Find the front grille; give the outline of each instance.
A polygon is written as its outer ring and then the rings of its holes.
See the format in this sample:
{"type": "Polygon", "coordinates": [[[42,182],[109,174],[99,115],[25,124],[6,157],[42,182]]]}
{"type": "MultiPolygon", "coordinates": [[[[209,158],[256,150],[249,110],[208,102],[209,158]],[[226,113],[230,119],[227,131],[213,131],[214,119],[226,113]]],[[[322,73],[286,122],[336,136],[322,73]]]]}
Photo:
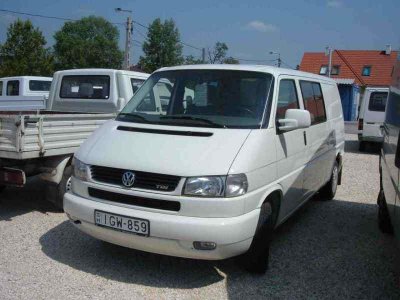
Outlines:
{"type": "Polygon", "coordinates": [[[135,179],[134,183],[131,188],[137,188],[153,190],[164,191],[174,191],[179,183],[181,177],[176,176],[160,174],[137,171],[132,171],[130,170],[113,168],[98,166],[91,166],[91,175],[93,180],[100,182],[123,186],[122,181],[122,177],[125,172],[129,171],[135,173],[135,179]]]}
{"type": "Polygon", "coordinates": [[[174,201],[153,199],[134,196],[116,193],[110,192],[89,187],[88,190],[89,195],[92,197],[109,201],[138,206],[150,208],[163,210],[176,211],[176,212],[180,210],[180,202],[174,201]]]}

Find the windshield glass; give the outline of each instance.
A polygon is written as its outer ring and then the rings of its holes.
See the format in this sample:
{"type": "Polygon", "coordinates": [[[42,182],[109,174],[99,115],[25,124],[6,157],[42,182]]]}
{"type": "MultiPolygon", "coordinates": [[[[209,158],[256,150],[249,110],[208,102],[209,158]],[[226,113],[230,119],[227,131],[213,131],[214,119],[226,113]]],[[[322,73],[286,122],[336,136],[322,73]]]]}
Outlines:
{"type": "Polygon", "coordinates": [[[258,72],[221,70],[180,70],[154,73],[136,93],[118,116],[116,120],[132,122],[168,125],[205,127],[236,128],[260,128],[273,75],[258,72]]]}

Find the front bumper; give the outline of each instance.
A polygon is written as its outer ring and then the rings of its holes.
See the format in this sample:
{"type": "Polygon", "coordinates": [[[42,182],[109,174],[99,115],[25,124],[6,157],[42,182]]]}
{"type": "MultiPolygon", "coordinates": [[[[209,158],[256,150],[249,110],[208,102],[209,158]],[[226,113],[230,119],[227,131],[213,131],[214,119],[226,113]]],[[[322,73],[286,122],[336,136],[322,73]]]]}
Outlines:
{"type": "Polygon", "coordinates": [[[236,217],[218,218],[205,218],[184,216],[139,210],[131,208],[118,206],[87,199],[67,192],[64,197],[64,210],[68,216],[80,230],[94,237],[105,241],[123,246],[148,252],[174,256],[198,259],[215,260],[223,259],[239,255],[247,251],[252,241],[258,221],[260,210],[256,209],[248,213],[236,217]],[[144,237],[94,225],[94,210],[99,210],[126,216],[150,220],[150,237],[144,237]],[[218,245],[215,250],[198,250],[193,247],[193,241],[201,241],[213,242],[218,245]]]}

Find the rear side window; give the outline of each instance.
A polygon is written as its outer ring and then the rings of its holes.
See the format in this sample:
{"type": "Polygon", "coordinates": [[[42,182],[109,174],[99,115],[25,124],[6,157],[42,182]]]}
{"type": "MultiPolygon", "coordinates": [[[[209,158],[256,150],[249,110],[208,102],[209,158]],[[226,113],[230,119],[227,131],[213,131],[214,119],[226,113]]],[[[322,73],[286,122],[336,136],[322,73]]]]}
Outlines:
{"type": "Polygon", "coordinates": [[[387,106],[385,122],[392,125],[399,126],[400,126],[400,94],[392,92],[391,91],[389,95],[387,102],[387,106]]]}
{"type": "Polygon", "coordinates": [[[285,114],[288,109],[298,109],[299,107],[298,99],[295,82],[292,80],[286,80],[286,79],[280,81],[278,98],[276,118],[277,120],[280,119],[285,118],[285,114]]]}
{"type": "Polygon", "coordinates": [[[34,80],[30,80],[29,83],[29,90],[32,91],[50,91],[51,81],[35,80],[34,80]]]}
{"type": "Polygon", "coordinates": [[[144,81],[145,80],[132,78],[130,79],[132,88],[133,94],[143,85],[144,81]]]}
{"type": "Polygon", "coordinates": [[[110,91],[110,77],[106,75],[67,75],[63,77],[61,84],[60,98],[85,99],[109,99],[110,91]]]}
{"type": "Polygon", "coordinates": [[[12,80],[7,82],[7,93],[5,93],[9,96],[18,96],[19,94],[19,80],[12,80]]]}
{"type": "Polygon", "coordinates": [[[370,96],[369,104],[368,106],[368,110],[371,111],[384,112],[385,110],[388,93],[386,92],[372,92],[370,96]]]}
{"type": "Polygon", "coordinates": [[[3,85],[3,81],[0,81],[0,96],[2,96],[3,85]]]}
{"type": "Polygon", "coordinates": [[[319,124],[326,121],[326,114],[325,109],[324,100],[320,84],[315,82],[304,81],[300,81],[300,85],[302,93],[305,109],[309,111],[311,116],[311,125],[319,124]]]}

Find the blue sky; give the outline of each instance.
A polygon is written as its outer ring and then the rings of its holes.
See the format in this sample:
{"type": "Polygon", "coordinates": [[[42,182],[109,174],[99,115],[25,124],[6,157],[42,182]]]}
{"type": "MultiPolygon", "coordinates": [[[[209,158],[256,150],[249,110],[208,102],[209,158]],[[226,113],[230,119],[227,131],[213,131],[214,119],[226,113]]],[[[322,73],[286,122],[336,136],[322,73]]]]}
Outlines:
{"type": "MultiPolygon", "coordinates": [[[[93,14],[102,16],[112,22],[124,22],[125,15],[116,13],[113,8],[120,7],[133,10],[133,16],[136,21],[147,25],[155,18],[173,18],[180,31],[182,41],[200,47],[211,47],[217,41],[227,42],[229,49],[229,55],[246,59],[270,60],[275,58],[268,51],[279,51],[285,63],[293,67],[300,63],[302,55],[305,51],[323,51],[327,44],[337,49],[384,49],[386,44],[391,44],[394,49],[400,48],[400,22],[398,22],[400,7],[400,0],[355,0],[351,1],[337,0],[323,0],[275,1],[259,0],[237,1],[219,0],[185,1],[177,0],[161,1],[153,0],[109,1],[105,0],[85,1],[34,0],[29,1],[9,0],[1,0],[0,8],[38,14],[65,17],[74,19],[93,14]]],[[[43,32],[50,47],[54,41],[52,35],[63,25],[62,21],[33,17],[29,17],[43,32]]],[[[8,24],[17,19],[16,15],[0,12],[0,43],[5,41],[8,24]]],[[[136,46],[132,48],[134,62],[136,63],[141,52],[141,48],[136,46]]],[[[199,51],[185,47],[184,54],[201,55],[199,51]]],[[[124,45],[124,28],[120,25],[120,47],[124,45]]],[[[135,40],[144,41],[136,29],[133,34],[135,40]]],[[[137,26],[137,30],[145,34],[145,29],[137,26]]],[[[19,16],[22,20],[28,17],[19,16]]]]}

